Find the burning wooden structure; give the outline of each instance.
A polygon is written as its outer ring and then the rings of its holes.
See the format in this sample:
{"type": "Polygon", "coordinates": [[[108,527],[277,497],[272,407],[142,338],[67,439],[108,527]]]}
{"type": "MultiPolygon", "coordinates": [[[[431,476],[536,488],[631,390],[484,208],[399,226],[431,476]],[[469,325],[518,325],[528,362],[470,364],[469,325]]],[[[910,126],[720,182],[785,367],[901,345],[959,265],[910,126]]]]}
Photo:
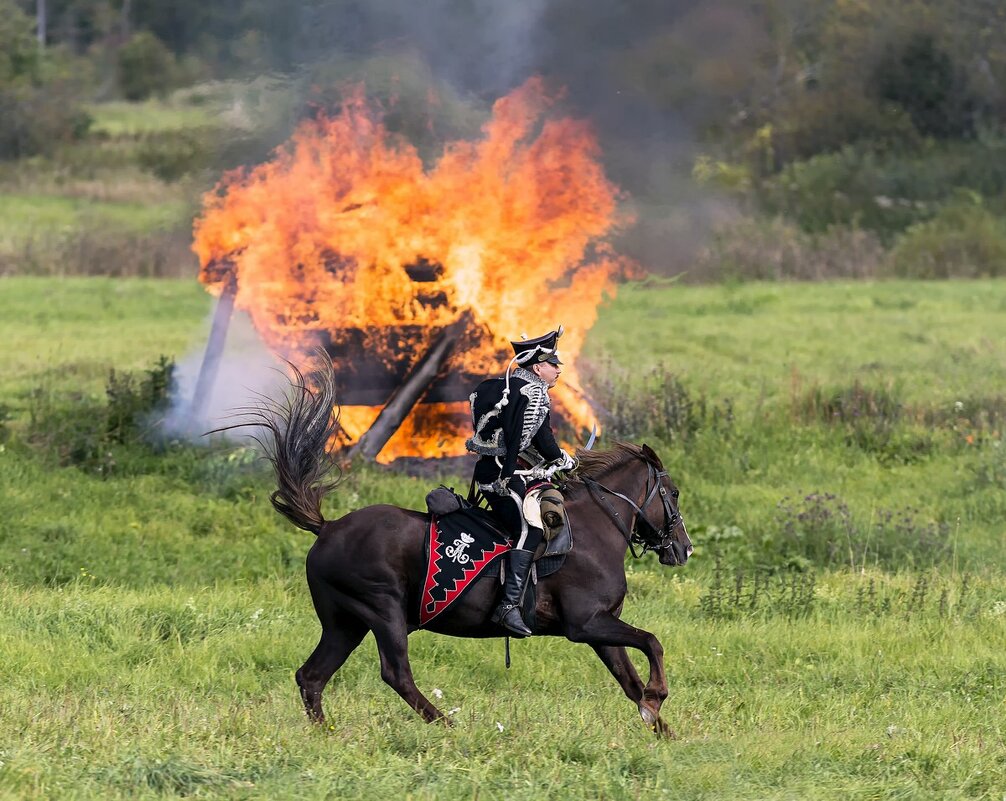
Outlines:
{"type": "Polygon", "coordinates": [[[426,168],[412,146],[384,129],[378,111],[358,92],[349,94],[338,114],[304,122],[271,162],[228,175],[205,199],[203,215],[196,221],[194,247],[202,266],[200,279],[225,301],[232,286],[236,307],[247,311],[266,345],[295,363],[320,346],[331,356],[340,380],[342,436],[338,445],[385,462],[401,456],[439,457],[461,455],[470,429],[468,395],[482,378],[501,374],[511,354],[509,341],[524,332],[534,336],[564,323],[564,376],[552,395],[556,416],[587,430],[595,421],[576,374],[575,359],[604,293],[613,290],[613,277],[628,267],[603,240],[623,219],[617,211],[617,189],[604,178],[591,132],[583,122],[549,114],[553,103],[540,81],[534,80],[497,102],[480,141],[449,143],[437,164],[426,168]]]}

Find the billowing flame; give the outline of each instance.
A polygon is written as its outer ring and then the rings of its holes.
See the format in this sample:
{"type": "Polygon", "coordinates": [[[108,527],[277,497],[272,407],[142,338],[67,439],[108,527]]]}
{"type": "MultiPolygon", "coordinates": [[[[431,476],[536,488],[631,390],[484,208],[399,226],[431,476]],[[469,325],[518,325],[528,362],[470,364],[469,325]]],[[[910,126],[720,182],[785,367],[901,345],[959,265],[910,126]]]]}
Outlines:
{"type": "Polygon", "coordinates": [[[584,121],[549,115],[553,101],[537,78],[496,102],[479,140],[448,143],[437,162],[426,169],[413,145],[385,129],[380,114],[359,89],[349,95],[338,114],[305,121],[271,161],[249,170],[230,172],[204,200],[203,214],[196,222],[194,248],[201,262],[200,279],[216,293],[232,278],[237,281],[236,307],[247,310],[265,344],[297,363],[318,344],[327,348],[337,366],[348,369],[341,420],[347,443],[365,433],[394,386],[380,387],[362,402],[354,402],[354,381],[370,371],[400,377],[423,353],[436,334],[468,312],[473,323],[440,372],[466,377],[469,389],[459,396],[422,400],[380,454],[380,462],[404,455],[438,456],[463,454],[469,423],[466,393],[482,378],[501,374],[511,353],[509,340],[566,326],[559,346],[565,370],[552,395],[558,416],[585,430],[595,423],[574,363],[604,295],[613,291],[613,277],[628,266],[603,239],[627,219],[617,209],[618,190],[604,176],[595,139],[584,121]]]}

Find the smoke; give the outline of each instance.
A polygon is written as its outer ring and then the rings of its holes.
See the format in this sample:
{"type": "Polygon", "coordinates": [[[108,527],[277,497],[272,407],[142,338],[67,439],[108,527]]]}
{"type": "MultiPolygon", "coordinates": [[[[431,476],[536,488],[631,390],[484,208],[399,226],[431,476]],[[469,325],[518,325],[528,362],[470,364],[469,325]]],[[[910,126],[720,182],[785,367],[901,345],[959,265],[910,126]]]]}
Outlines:
{"type": "MultiPolygon", "coordinates": [[[[230,322],[226,343],[212,389],[203,409],[192,408],[193,396],[205,353],[204,346],[192,351],[176,362],[174,395],[171,406],[161,425],[162,433],[169,438],[182,439],[198,444],[209,444],[212,438],[202,435],[206,431],[240,422],[243,408],[259,405],[264,397],[274,398],[280,395],[287,385],[284,362],[263,346],[246,312],[235,312],[230,322]]],[[[245,442],[250,439],[253,429],[238,429],[218,435],[245,442]]]]}
{"type": "Polygon", "coordinates": [[[313,89],[322,83],[319,64],[339,62],[327,75],[365,82],[370,93],[393,98],[397,108],[390,126],[408,136],[426,157],[444,140],[477,133],[476,120],[484,120],[493,101],[538,73],[555,89],[565,91],[564,110],[591,121],[598,136],[607,173],[630,197],[638,221],[616,243],[621,251],[654,272],[675,273],[685,269],[710,228],[733,212],[728,201],[698,190],[691,178],[699,111],[705,108],[694,94],[690,66],[674,54],[685,47],[694,59],[706,49],[740,47],[737,37],[755,38],[743,32],[738,13],[729,2],[699,3],[695,0],[637,0],[631,4],[576,0],[425,0],[373,0],[324,4],[303,12],[301,54],[313,89]],[[429,97],[436,96],[439,107],[430,111],[429,97]]]}
{"type": "Polygon", "coordinates": [[[405,33],[404,37],[423,54],[433,73],[455,87],[488,98],[493,98],[507,92],[525,80],[535,69],[543,32],[541,22],[547,6],[547,0],[522,0],[518,2],[499,2],[495,0],[477,0],[468,5],[467,13],[458,10],[465,5],[452,0],[430,0],[421,3],[403,2],[397,5],[399,21],[405,33]]]}
{"type": "MultiPolygon", "coordinates": [[[[677,48],[686,45],[694,53],[731,51],[735,37],[748,37],[726,0],[709,4],[691,0],[636,0],[632,3],[573,0],[424,0],[319,0],[291,11],[291,27],[271,34],[273,52],[285,52],[283,71],[254,83],[233,110],[256,134],[230,148],[228,166],[257,163],[288,137],[298,119],[316,107],[340,102],[340,85],[360,82],[389,109],[388,127],[405,135],[424,157],[435,158],[445,141],[476,136],[494,101],[535,75],[543,75],[553,90],[562,91],[562,111],[589,120],[597,134],[607,175],[627,192],[625,201],[637,218],[632,228],[619,234],[614,246],[652,272],[674,274],[685,271],[715,225],[738,214],[730,201],[699,190],[690,177],[702,104],[689,106],[687,90],[700,85],[684,74],[693,64],[675,62],[677,48]]],[[[236,313],[213,392],[204,409],[191,409],[190,402],[204,354],[201,347],[177,364],[178,400],[164,426],[169,433],[186,437],[233,422],[234,410],[256,402],[258,392],[273,396],[283,381],[283,364],[263,347],[245,314],[236,313]]]]}

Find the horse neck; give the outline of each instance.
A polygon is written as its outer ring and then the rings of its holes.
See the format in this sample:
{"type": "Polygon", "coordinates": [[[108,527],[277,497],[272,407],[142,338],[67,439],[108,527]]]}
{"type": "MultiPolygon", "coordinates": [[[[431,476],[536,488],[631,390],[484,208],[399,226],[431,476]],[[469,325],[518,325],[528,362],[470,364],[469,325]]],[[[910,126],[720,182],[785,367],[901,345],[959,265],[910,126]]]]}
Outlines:
{"type": "MultiPolygon", "coordinates": [[[[592,478],[610,490],[620,493],[638,503],[645,483],[646,472],[644,463],[638,459],[628,459],[605,470],[592,478]]],[[[586,486],[582,484],[582,489],[571,505],[581,515],[587,515],[589,520],[599,520],[599,525],[588,527],[597,529],[605,540],[620,546],[623,556],[628,547],[628,542],[610,515],[609,506],[597,502],[586,486]]],[[[627,528],[631,528],[634,511],[624,500],[602,491],[600,493],[613,510],[617,511],[627,528]]]]}

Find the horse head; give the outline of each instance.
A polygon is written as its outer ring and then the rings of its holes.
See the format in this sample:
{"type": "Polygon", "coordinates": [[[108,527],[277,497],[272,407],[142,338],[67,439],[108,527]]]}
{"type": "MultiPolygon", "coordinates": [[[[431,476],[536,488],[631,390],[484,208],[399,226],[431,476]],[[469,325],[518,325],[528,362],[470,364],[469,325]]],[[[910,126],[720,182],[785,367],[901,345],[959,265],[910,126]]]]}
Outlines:
{"type": "Polygon", "coordinates": [[[658,456],[648,445],[643,444],[639,452],[648,466],[656,491],[648,493],[641,508],[643,513],[637,518],[636,527],[646,549],[657,551],[659,563],[670,566],[683,565],[694,551],[678,506],[679,490],[669,476],[658,456]],[[662,523],[657,527],[651,521],[662,519],[662,523]]]}

